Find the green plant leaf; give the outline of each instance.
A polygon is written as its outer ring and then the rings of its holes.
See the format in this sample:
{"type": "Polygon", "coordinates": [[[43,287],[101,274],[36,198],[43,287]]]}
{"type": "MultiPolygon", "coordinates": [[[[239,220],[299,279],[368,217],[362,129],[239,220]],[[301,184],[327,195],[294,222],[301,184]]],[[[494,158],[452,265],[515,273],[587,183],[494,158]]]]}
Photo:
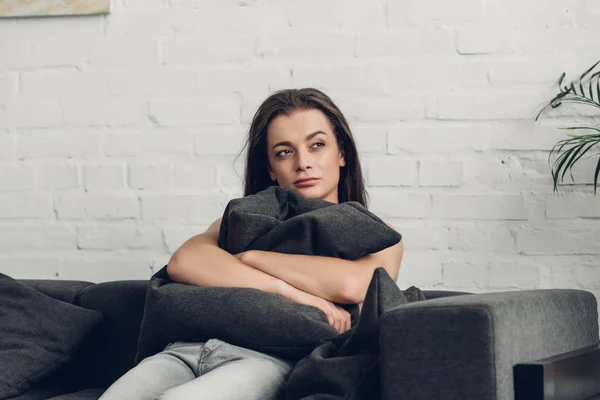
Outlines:
{"type": "MultiPolygon", "coordinates": [[[[585,96],[585,94],[583,86],[583,81],[586,75],[587,75],[600,63],[600,59],[599,61],[595,63],[587,70],[580,76],[579,80],[581,93],[585,96]]],[[[590,80],[590,97],[593,99],[591,87],[591,77],[590,80]]]]}
{"type": "Polygon", "coordinates": [[[596,102],[599,103],[600,103],[600,71],[598,71],[591,75],[590,80],[590,90],[593,90],[591,89],[593,82],[594,78],[595,79],[597,87],[597,89],[596,93],[597,97],[596,102]]]}
{"type": "Polygon", "coordinates": [[[598,95],[596,100],[594,100],[594,92],[593,88],[594,80],[595,78],[597,82],[597,78],[600,74],[600,72],[596,72],[590,76],[589,83],[589,88],[590,98],[594,101],[598,103],[600,103],[600,96],[599,98],[598,95]]]}
{"type": "Polygon", "coordinates": [[[588,145],[588,147],[578,155],[576,159],[572,162],[573,165],[581,158],[592,148],[597,144],[599,143],[595,141],[591,141],[593,142],[584,142],[586,143],[582,144],[582,148],[588,145]]]}
{"type": "Polygon", "coordinates": [[[573,154],[577,148],[575,147],[571,147],[571,148],[567,150],[563,153],[567,155],[566,156],[562,158],[556,169],[558,173],[563,172],[560,178],[562,182],[565,178],[565,174],[567,171],[569,163],[569,161],[572,157],[573,154]]]}
{"type": "Polygon", "coordinates": [[[596,195],[596,193],[598,177],[600,173],[600,158],[598,161],[594,175],[594,182],[593,180],[594,188],[594,195],[596,195]]]}
{"type": "Polygon", "coordinates": [[[564,177],[567,171],[572,167],[573,161],[581,151],[582,147],[583,146],[577,146],[572,148],[569,157],[567,157],[567,161],[564,167],[561,178],[564,182],[564,177]]]}
{"type": "MultiPolygon", "coordinates": [[[[572,167],[593,148],[600,143],[600,127],[592,127],[576,126],[572,127],[558,128],[568,130],[588,130],[594,133],[580,134],[567,134],[568,138],[557,142],[552,148],[547,159],[551,165],[551,173],[554,185],[554,191],[558,191],[558,186],[563,180],[568,171],[573,181],[572,167]],[[556,153],[557,159],[552,164],[551,160],[556,153]]],[[[581,104],[591,106],[600,109],[600,71],[592,72],[600,63],[600,59],[580,75],[578,79],[572,80],[569,84],[565,84],[566,71],[561,74],[558,81],[559,92],[545,105],[539,111],[535,117],[536,121],[548,110],[557,108],[565,103],[581,104]],[[586,85],[588,90],[586,94],[586,85]]],[[[594,195],[597,191],[598,179],[600,173],[600,159],[594,172],[594,195]]],[[[600,156],[599,152],[592,156],[600,156]]]]}
{"type": "MultiPolygon", "coordinates": [[[[553,104],[553,108],[556,108],[563,101],[573,101],[577,100],[582,101],[589,102],[589,104],[595,106],[600,107],[600,100],[594,100],[593,91],[590,91],[589,96],[585,93],[585,90],[583,86],[583,82],[581,79],[585,78],[593,68],[597,66],[599,61],[592,66],[592,69],[588,69],[582,76],[579,81],[574,81],[570,82],[569,86],[564,87],[565,90],[555,96],[555,98],[551,100],[551,104],[553,104]],[[580,92],[577,91],[576,82],[578,83],[580,92]],[[570,94],[570,97],[565,97],[570,94]],[[560,98],[562,101],[558,102],[560,98]]],[[[590,76],[590,87],[593,79],[599,79],[597,78],[600,74],[600,71],[595,73],[590,76]]]]}
{"type": "MultiPolygon", "coordinates": [[[[594,101],[592,95],[591,99],[585,96],[585,93],[582,86],[582,94],[578,94],[572,81],[570,87],[565,86],[565,91],[562,91],[559,93],[547,104],[538,112],[534,120],[537,121],[542,114],[549,108],[553,109],[558,107],[565,101],[577,103],[581,103],[600,108],[600,102],[594,101]]],[[[600,96],[600,84],[599,82],[598,91],[600,96]]]]}
{"type": "Polygon", "coordinates": [[[568,94],[566,95],[565,95],[559,99],[556,98],[552,100],[550,104],[554,104],[558,102],[562,103],[563,102],[581,103],[589,105],[598,108],[600,108],[600,103],[598,103],[586,97],[581,96],[577,95],[568,94]]]}
{"type": "Polygon", "coordinates": [[[563,99],[563,103],[565,101],[572,103],[576,103],[588,105],[596,108],[600,108],[600,104],[586,98],[582,97],[578,97],[576,98],[569,98],[563,99]]]}
{"type": "Polygon", "coordinates": [[[580,80],[583,80],[585,76],[589,74],[600,62],[600,60],[595,63],[587,70],[580,76],[580,80]]]}
{"type": "Polygon", "coordinates": [[[562,143],[559,148],[556,152],[559,153],[561,152],[564,147],[564,146],[572,144],[578,140],[574,139],[564,139],[557,142],[557,144],[555,146],[559,144],[560,143],[562,143]]]}
{"type": "Polygon", "coordinates": [[[583,145],[581,137],[577,137],[572,139],[565,139],[558,142],[557,143],[550,152],[549,159],[550,160],[552,154],[555,153],[560,154],[557,159],[554,164],[554,168],[556,169],[556,180],[558,183],[558,175],[562,170],[563,172],[561,179],[564,179],[564,176],[571,165],[573,160],[581,150],[581,146],[583,145]],[[567,149],[561,154],[562,149],[567,145],[574,146],[567,149]],[[558,147],[558,150],[554,150],[558,147]]]}
{"type": "MultiPolygon", "coordinates": [[[[598,62],[597,62],[588,69],[580,76],[578,80],[580,92],[579,94],[583,97],[587,97],[584,89],[583,84],[584,79],[598,64],[598,62]]],[[[590,95],[593,101],[592,93],[590,90],[590,95]]],[[[572,81],[572,87],[574,87],[573,83],[576,81],[572,81]]],[[[576,93],[575,89],[574,92],[576,93]]]]}
{"type": "Polygon", "coordinates": [[[563,81],[566,76],[566,72],[563,72],[560,77],[558,83],[558,84],[560,90],[563,81]]]}
{"type": "Polygon", "coordinates": [[[571,147],[570,149],[566,150],[565,151],[557,160],[554,165],[555,167],[555,174],[554,178],[555,186],[555,190],[556,192],[558,186],[559,180],[559,175],[563,167],[569,158],[570,155],[573,150],[571,147]]]}
{"type": "MultiPolygon", "coordinates": [[[[599,128],[591,127],[560,127],[557,129],[568,130],[582,130],[587,129],[596,131],[600,132],[600,130],[599,128]]],[[[600,135],[590,135],[593,136],[600,136],[600,135]]],[[[583,135],[586,136],[591,136],[589,135],[583,135]]]]}
{"type": "Polygon", "coordinates": [[[564,101],[580,103],[588,104],[599,108],[600,104],[586,97],[577,95],[578,96],[571,95],[571,97],[564,96],[566,97],[561,100],[564,101]]]}

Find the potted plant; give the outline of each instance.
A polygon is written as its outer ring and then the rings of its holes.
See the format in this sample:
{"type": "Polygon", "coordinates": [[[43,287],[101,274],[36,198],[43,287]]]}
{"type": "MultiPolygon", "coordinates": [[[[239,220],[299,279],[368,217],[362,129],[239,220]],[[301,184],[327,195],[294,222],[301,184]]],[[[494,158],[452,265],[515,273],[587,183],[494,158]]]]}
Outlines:
{"type": "MultiPolygon", "coordinates": [[[[574,181],[571,171],[573,165],[595,146],[600,143],[600,126],[572,126],[559,129],[582,131],[587,133],[579,133],[567,134],[568,139],[561,140],[555,144],[549,155],[549,164],[553,154],[558,155],[551,168],[551,172],[554,184],[554,192],[558,191],[558,185],[563,182],[565,174],[569,171],[572,180],[574,181]]],[[[562,86],[566,73],[563,72],[558,81],[559,92],[549,103],[545,105],[535,117],[536,122],[546,110],[557,108],[565,103],[585,104],[600,109],[600,71],[593,72],[600,62],[598,61],[578,78],[574,80],[569,84],[562,86]]],[[[594,195],[596,195],[597,183],[600,172],[600,156],[593,177],[594,195]]],[[[599,156],[599,152],[591,156],[599,156]]]]}

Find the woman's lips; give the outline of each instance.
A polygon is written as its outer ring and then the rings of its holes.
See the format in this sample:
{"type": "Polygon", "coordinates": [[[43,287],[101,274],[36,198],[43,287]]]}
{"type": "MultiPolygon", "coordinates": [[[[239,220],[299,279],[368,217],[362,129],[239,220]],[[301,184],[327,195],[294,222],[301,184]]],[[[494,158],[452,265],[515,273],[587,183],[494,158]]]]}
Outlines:
{"type": "Polygon", "coordinates": [[[299,182],[296,183],[295,186],[300,187],[311,186],[317,183],[318,181],[318,179],[309,179],[311,180],[307,180],[299,182]]]}

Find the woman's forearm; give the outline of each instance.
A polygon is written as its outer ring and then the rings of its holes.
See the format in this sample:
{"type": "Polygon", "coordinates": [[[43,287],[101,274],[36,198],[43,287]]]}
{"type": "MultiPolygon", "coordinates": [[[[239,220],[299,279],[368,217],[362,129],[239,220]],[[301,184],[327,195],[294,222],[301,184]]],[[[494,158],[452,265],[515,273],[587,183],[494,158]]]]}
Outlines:
{"type": "Polygon", "coordinates": [[[242,262],[256,269],[278,278],[303,291],[339,304],[349,304],[356,303],[351,295],[350,287],[355,281],[359,268],[351,261],[332,257],[314,256],[295,254],[288,254],[264,251],[249,251],[240,257],[242,262]]]}
{"type": "Polygon", "coordinates": [[[187,284],[204,287],[249,287],[276,294],[282,295],[287,284],[280,279],[245,264],[223,249],[208,243],[198,243],[187,247],[185,251],[176,252],[168,263],[167,272],[174,281],[187,284]]]}

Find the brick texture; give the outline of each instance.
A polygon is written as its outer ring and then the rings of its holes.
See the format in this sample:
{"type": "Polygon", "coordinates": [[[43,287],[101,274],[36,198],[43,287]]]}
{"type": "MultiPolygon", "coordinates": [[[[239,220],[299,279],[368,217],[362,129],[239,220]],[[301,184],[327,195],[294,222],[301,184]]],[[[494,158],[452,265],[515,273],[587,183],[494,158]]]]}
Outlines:
{"type": "Polygon", "coordinates": [[[567,135],[558,127],[589,122],[597,110],[562,108],[539,124],[532,120],[540,106],[554,95],[561,72],[573,79],[599,58],[600,6],[594,0],[340,0],[207,2],[200,7],[193,0],[159,1],[126,0],[114,2],[111,15],[74,18],[0,19],[0,271],[16,277],[83,280],[144,279],[168,262],[170,255],[187,239],[204,231],[223,211],[229,199],[242,195],[243,156],[236,160],[257,107],[273,90],[294,87],[317,87],[329,95],[344,113],[353,131],[370,197],[369,209],[402,232],[406,248],[398,285],[480,292],[552,287],[583,288],[600,294],[600,198],[593,196],[590,184],[597,159],[584,160],[573,170],[575,181],[554,195],[547,157],[552,146],[567,135]]]}

